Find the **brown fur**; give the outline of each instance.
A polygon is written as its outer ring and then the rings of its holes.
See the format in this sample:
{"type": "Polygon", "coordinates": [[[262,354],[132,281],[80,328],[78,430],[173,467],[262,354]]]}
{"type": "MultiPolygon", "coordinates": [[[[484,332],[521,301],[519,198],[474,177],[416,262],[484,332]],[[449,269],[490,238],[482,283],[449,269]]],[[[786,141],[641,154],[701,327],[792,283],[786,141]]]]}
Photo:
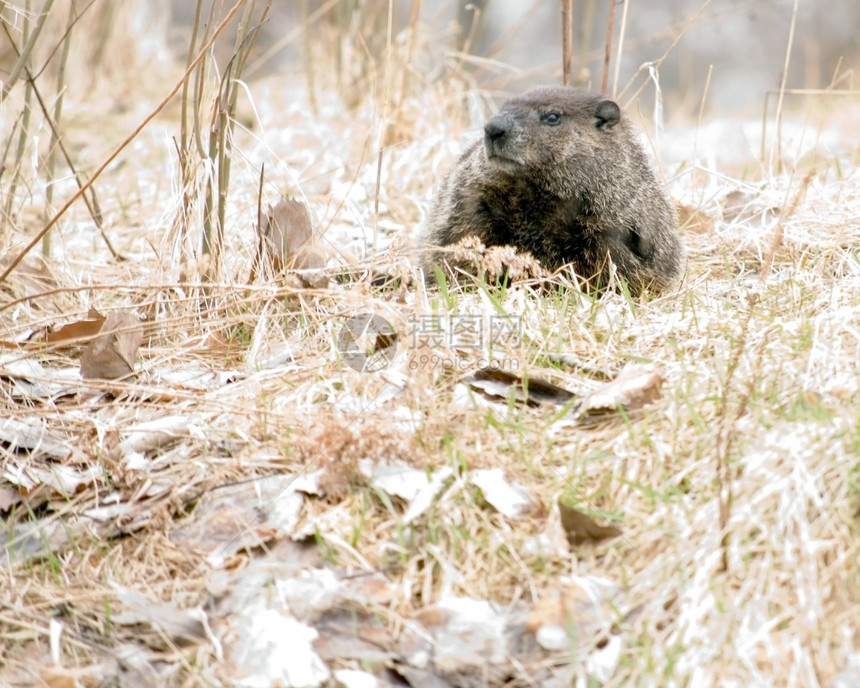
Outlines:
{"type": "MultiPolygon", "coordinates": [[[[433,205],[428,224],[428,237],[430,244],[441,247],[456,244],[466,236],[477,236],[486,246],[509,245],[531,253],[545,269],[553,271],[570,264],[579,277],[593,284],[607,285],[610,261],[635,295],[647,288],[658,290],[676,286],[684,270],[685,252],[676,234],[677,214],[629,120],[615,103],[594,92],[562,86],[540,87],[507,101],[499,112],[486,123],[484,139],[469,146],[443,182],[433,205]]],[[[444,251],[433,251],[426,267],[431,273],[433,265],[446,263],[444,251]]]]}

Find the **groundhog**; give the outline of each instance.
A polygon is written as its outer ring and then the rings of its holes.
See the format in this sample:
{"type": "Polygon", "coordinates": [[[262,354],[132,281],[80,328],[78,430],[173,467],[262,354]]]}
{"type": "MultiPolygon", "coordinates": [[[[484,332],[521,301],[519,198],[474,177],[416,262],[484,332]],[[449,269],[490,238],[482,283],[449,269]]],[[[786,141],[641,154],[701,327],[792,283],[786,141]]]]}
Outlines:
{"type": "MultiPolygon", "coordinates": [[[[483,141],[477,141],[465,151],[443,182],[432,207],[427,226],[427,243],[438,247],[449,246],[468,236],[477,236],[486,247],[510,245],[533,256],[544,269],[553,272],[569,264],[589,289],[607,286],[612,265],[635,296],[645,289],[662,290],[678,285],[685,266],[685,252],[676,234],[677,215],[630,121],[615,102],[598,93],[559,85],[536,88],[506,102],[498,113],[485,124],[483,141]]],[[[436,265],[448,264],[445,251],[432,250],[424,264],[425,272],[433,273],[436,265]]]]}

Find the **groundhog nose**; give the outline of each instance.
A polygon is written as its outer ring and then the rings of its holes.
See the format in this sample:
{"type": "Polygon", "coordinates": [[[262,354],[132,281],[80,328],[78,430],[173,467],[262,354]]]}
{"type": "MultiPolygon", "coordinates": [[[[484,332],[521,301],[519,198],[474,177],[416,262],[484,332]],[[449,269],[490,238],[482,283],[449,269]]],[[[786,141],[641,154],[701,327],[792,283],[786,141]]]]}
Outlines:
{"type": "Polygon", "coordinates": [[[496,141],[504,137],[507,132],[507,127],[498,121],[496,120],[489,120],[484,127],[486,137],[492,141],[496,141]]]}

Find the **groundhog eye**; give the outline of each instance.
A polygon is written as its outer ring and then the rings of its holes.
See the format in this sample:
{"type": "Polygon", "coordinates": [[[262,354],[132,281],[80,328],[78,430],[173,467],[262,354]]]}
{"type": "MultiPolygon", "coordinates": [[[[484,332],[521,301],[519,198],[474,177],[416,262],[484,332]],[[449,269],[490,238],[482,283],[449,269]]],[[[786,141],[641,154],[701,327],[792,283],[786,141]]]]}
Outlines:
{"type": "Polygon", "coordinates": [[[543,122],[551,125],[555,125],[560,123],[561,119],[561,114],[554,112],[550,112],[544,114],[541,118],[543,122]]]}

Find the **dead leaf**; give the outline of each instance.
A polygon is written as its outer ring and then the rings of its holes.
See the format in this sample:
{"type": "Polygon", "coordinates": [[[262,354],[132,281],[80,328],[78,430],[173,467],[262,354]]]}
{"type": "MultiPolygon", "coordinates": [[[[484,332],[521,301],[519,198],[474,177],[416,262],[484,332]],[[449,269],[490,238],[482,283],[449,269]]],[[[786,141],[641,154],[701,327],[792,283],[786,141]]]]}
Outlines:
{"type": "Polygon", "coordinates": [[[0,420],[0,441],[6,445],[8,453],[25,451],[36,456],[47,456],[53,459],[63,460],[75,453],[75,446],[57,433],[51,431],[48,421],[41,418],[31,417],[21,421],[11,417],[0,420]]]}
{"type": "Polygon", "coordinates": [[[613,380],[594,390],[584,398],[572,409],[572,413],[580,419],[587,418],[594,418],[617,413],[620,408],[627,412],[639,409],[653,402],[661,396],[665,378],[661,372],[650,368],[634,367],[623,371],[613,380]]]}
{"type": "Polygon", "coordinates": [[[500,513],[512,520],[517,518],[533,506],[524,487],[517,483],[509,481],[505,476],[503,468],[492,468],[472,471],[469,476],[470,482],[481,490],[484,499],[500,513]]]}
{"type": "Polygon", "coordinates": [[[593,518],[580,511],[566,505],[559,498],[558,505],[562,525],[572,544],[577,545],[589,542],[595,542],[612,537],[620,536],[622,531],[612,524],[606,526],[598,524],[593,518]]]}
{"type": "Polygon", "coordinates": [[[106,318],[94,308],[90,308],[90,312],[87,315],[87,319],[65,324],[59,329],[52,332],[47,332],[41,341],[51,344],[63,343],[69,345],[81,344],[81,342],[96,336],[102,328],[106,318]]]}
{"type": "Polygon", "coordinates": [[[170,540],[178,546],[207,556],[213,565],[218,565],[242,549],[249,549],[292,534],[298,522],[305,498],[297,490],[296,475],[276,475],[248,482],[230,485],[211,490],[202,496],[191,521],[170,533],[170,540]]]}
{"type": "Polygon", "coordinates": [[[395,655],[390,649],[395,643],[383,620],[377,615],[354,609],[340,609],[325,613],[313,625],[321,635],[313,641],[313,650],[325,661],[353,659],[366,663],[376,663],[390,661],[395,655]]]}
{"type": "Polygon", "coordinates": [[[320,635],[312,626],[304,624],[277,610],[267,607],[265,599],[255,601],[244,614],[230,619],[224,642],[225,667],[231,676],[231,685],[246,686],[305,686],[309,688],[328,684],[331,672],[313,648],[313,643],[320,635]]]}
{"type": "Polygon", "coordinates": [[[759,194],[753,194],[740,190],[733,190],[723,198],[723,219],[727,222],[731,222],[747,210],[757,198],[759,194]]]}
{"type": "Polygon", "coordinates": [[[16,486],[21,494],[25,497],[30,508],[34,508],[47,500],[58,497],[66,499],[78,492],[82,487],[96,483],[102,477],[99,467],[90,467],[84,470],[80,470],[70,465],[55,464],[48,467],[35,462],[27,467],[18,466],[13,471],[6,467],[0,475],[9,483],[16,486]]]}
{"type": "Polygon", "coordinates": [[[45,666],[41,671],[41,677],[43,684],[49,688],[74,688],[79,685],[75,675],[80,673],[61,666],[45,666]]]}
{"type": "Polygon", "coordinates": [[[15,506],[19,504],[23,501],[21,494],[17,490],[6,484],[2,484],[0,487],[0,512],[5,513],[15,506]]]}
{"type": "Polygon", "coordinates": [[[4,386],[4,392],[18,404],[34,405],[49,400],[54,404],[65,397],[75,397],[78,392],[78,368],[54,366],[49,363],[45,365],[36,357],[20,358],[20,350],[14,354],[0,354],[0,381],[4,386]]]}
{"type": "Polygon", "coordinates": [[[723,221],[730,223],[736,221],[748,221],[758,218],[768,221],[779,216],[780,208],[772,206],[768,206],[761,202],[761,192],[751,192],[738,189],[727,194],[722,200],[723,221]]]}
{"type": "Polygon", "coordinates": [[[524,624],[526,631],[534,634],[539,644],[546,650],[569,650],[572,638],[580,648],[590,640],[595,641],[615,621],[617,610],[623,603],[617,584],[613,581],[602,577],[588,575],[564,577],[553,581],[546,587],[540,590],[538,598],[524,624]]]}
{"type": "Polygon", "coordinates": [[[703,234],[712,234],[715,223],[714,217],[697,207],[677,203],[680,228],[686,233],[703,234]]]}
{"type": "Polygon", "coordinates": [[[506,631],[511,618],[508,610],[498,608],[487,600],[448,595],[440,599],[437,603],[418,612],[413,619],[421,626],[421,632],[417,633],[408,628],[400,638],[400,653],[410,664],[422,668],[415,658],[422,657],[428,648],[432,648],[433,667],[442,674],[473,671],[477,667],[486,667],[488,671],[504,665],[510,654],[509,638],[506,631]]]}
{"type": "Polygon", "coordinates": [[[205,637],[204,625],[205,613],[199,608],[187,610],[181,609],[172,602],[163,602],[117,584],[113,584],[118,600],[122,603],[124,610],[112,613],[113,622],[122,625],[148,624],[180,644],[186,644],[205,637]]]}
{"type": "Polygon", "coordinates": [[[136,423],[124,431],[122,440],[117,447],[120,456],[125,462],[129,462],[133,455],[141,455],[164,447],[169,444],[188,437],[195,431],[197,418],[194,414],[167,415],[136,423]]]}
{"type": "Polygon", "coordinates": [[[357,574],[353,571],[336,571],[328,567],[309,569],[297,562],[280,560],[270,554],[249,562],[246,567],[231,573],[222,570],[211,579],[221,591],[212,612],[227,662],[243,680],[236,685],[328,686],[329,673],[323,658],[340,661],[347,657],[372,663],[389,661],[395,654],[389,648],[394,644],[384,618],[370,611],[375,607],[386,608],[402,598],[401,590],[380,574],[357,574]]]}
{"type": "Polygon", "coordinates": [[[393,670],[412,688],[450,688],[451,683],[442,677],[430,671],[399,663],[393,665],[393,670]]]}
{"type": "Polygon", "coordinates": [[[26,522],[6,528],[3,534],[3,544],[0,550],[0,566],[10,566],[45,557],[52,552],[58,552],[80,538],[97,537],[105,541],[119,532],[114,526],[102,527],[86,517],[76,517],[72,519],[58,519],[54,516],[50,516],[36,522],[26,522]]]}
{"type": "MultiPolygon", "coordinates": [[[[319,234],[315,232],[311,214],[305,203],[293,198],[283,198],[276,206],[270,206],[262,222],[261,230],[263,254],[268,257],[268,263],[275,273],[280,273],[285,270],[297,271],[302,282],[315,287],[325,286],[328,282],[328,276],[321,273],[328,260],[328,251],[319,234]]],[[[255,265],[260,263],[260,255],[255,258],[255,265]]]]}
{"type": "Polygon", "coordinates": [[[526,380],[501,369],[487,367],[478,370],[472,374],[463,379],[463,383],[490,399],[508,400],[512,394],[518,403],[524,403],[530,406],[537,406],[543,403],[551,403],[561,405],[565,404],[575,397],[573,393],[552,383],[536,378],[530,377],[526,380]]]}
{"type": "Polygon", "coordinates": [[[81,376],[86,379],[116,379],[128,376],[134,371],[134,364],[137,351],[143,339],[143,331],[140,321],[129,313],[117,311],[107,317],[98,335],[85,349],[81,358],[81,376]]]}
{"type": "Polygon", "coordinates": [[[375,462],[369,459],[360,459],[359,464],[360,474],[369,481],[372,487],[406,502],[408,506],[403,516],[403,524],[409,524],[423,514],[431,505],[436,496],[442,489],[447,481],[454,473],[450,467],[444,467],[430,474],[425,470],[419,470],[411,467],[402,462],[375,462]]]}

